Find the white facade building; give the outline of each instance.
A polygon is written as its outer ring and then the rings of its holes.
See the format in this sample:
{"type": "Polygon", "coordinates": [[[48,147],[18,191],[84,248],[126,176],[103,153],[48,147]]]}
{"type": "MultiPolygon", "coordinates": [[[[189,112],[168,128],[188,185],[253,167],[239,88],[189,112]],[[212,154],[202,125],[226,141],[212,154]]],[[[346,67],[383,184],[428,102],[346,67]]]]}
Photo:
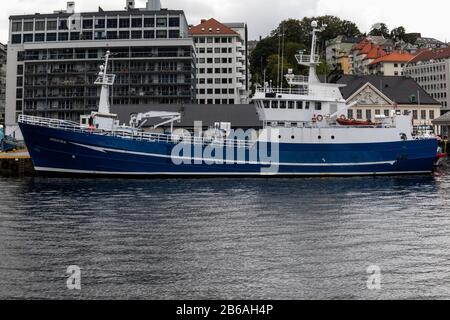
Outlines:
{"type": "Polygon", "coordinates": [[[249,104],[248,75],[247,42],[247,27],[245,23],[233,23],[223,24],[214,19],[202,20],[198,26],[191,27],[189,33],[193,38],[197,56],[197,104],[249,104]]]}
{"type": "Polygon", "coordinates": [[[441,103],[442,107],[441,114],[450,111],[450,48],[444,48],[446,49],[427,50],[420,53],[405,66],[405,74],[417,81],[417,82],[428,94],[441,103]]]}

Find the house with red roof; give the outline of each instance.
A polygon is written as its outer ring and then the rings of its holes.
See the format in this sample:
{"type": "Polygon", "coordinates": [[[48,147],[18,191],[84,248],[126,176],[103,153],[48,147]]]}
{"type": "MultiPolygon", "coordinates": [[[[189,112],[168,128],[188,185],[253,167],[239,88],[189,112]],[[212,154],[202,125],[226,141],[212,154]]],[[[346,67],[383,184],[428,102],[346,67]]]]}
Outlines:
{"type": "Polygon", "coordinates": [[[369,65],[369,72],[370,74],[390,76],[404,76],[404,66],[415,57],[411,53],[406,52],[394,50],[392,53],[381,56],[372,61],[369,65]]]}
{"type": "Polygon", "coordinates": [[[359,43],[355,45],[350,53],[349,57],[349,61],[351,65],[350,74],[359,74],[366,75],[371,73],[369,67],[372,62],[379,58],[384,56],[388,54],[388,50],[386,49],[391,47],[388,40],[381,37],[368,37],[359,43]]]}

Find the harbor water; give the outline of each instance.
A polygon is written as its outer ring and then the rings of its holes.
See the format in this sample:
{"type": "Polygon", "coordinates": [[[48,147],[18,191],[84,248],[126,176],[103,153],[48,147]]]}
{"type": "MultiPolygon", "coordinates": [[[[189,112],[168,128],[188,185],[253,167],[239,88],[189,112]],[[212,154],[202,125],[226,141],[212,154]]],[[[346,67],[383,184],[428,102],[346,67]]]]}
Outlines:
{"type": "Polygon", "coordinates": [[[387,299],[450,298],[450,173],[443,170],[431,176],[300,179],[240,179],[156,180],[60,179],[30,178],[16,179],[0,178],[0,298],[7,299],[318,299],[387,299]],[[81,290],[69,290],[67,286],[67,268],[74,265],[81,269],[81,290]],[[380,269],[380,288],[368,288],[368,269],[371,265],[380,269]]]}

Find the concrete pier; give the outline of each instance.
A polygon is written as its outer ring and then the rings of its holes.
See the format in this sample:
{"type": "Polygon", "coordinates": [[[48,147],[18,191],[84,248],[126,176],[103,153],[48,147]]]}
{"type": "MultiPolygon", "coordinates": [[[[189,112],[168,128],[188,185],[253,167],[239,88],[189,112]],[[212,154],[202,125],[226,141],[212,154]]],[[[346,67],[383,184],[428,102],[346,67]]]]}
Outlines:
{"type": "Polygon", "coordinates": [[[25,150],[18,150],[20,151],[8,152],[0,152],[0,176],[5,177],[13,177],[34,176],[35,172],[33,166],[29,153],[25,150]]]}

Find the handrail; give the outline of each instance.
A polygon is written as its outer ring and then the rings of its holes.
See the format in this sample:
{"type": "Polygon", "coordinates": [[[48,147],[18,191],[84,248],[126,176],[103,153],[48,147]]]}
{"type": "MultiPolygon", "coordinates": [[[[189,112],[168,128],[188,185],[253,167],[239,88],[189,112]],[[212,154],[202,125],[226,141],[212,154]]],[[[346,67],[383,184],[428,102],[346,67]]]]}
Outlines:
{"type": "Polygon", "coordinates": [[[96,129],[83,128],[76,122],[71,121],[24,115],[19,115],[18,122],[45,127],[61,129],[68,131],[93,134],[105,136],[110,136],[139,141],[148,141],[155,142],[176,143],[183,142],[189,144],[196,144],[222,146],[234,146],[238,148],[251,148],[257,141],[247,140],[227,139],[219,137],[215,138],[207,137],[196,137],[171,134],[170,135],[145,132],[129,127],[119,127],[114,131],[108,131],[96,129]]]}

